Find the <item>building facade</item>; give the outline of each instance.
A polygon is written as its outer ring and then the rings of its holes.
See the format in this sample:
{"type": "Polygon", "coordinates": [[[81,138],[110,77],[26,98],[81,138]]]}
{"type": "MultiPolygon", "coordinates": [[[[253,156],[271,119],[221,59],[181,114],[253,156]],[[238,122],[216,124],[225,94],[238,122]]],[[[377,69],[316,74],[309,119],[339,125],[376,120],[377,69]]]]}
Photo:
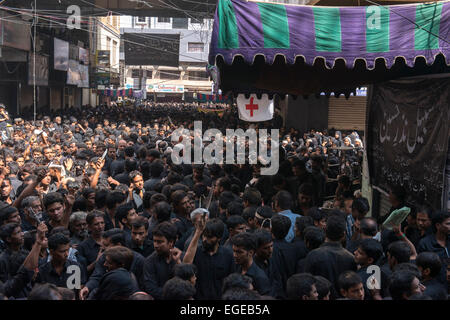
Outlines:
{"type": "Polygon", "coordinates": [[[91,72],[92,79],[91,86],[92,97],[90,103],[92,105],[103,103],[108,103],[110,99],[99,94],[99,90],[108,89],[118,89],[120,86],[120,78],[121,66],[119,58],[120,56],[120,17],[118,16],[109,15],[105,17],[92,18],[95,20],[95,30],[91,54],[91,63],[92,67],[91,72]]]}
{"type": "Polygon", "coordinates": [[[179,57],[179,67],[159,65],[130,65],[126,63],[124,48],[125,44],[122,38],[120,58],[124,63],[124,73],[122,81],[123,87],[141,90],[146,86],[147,98],[158,101],[191,101],[196,93],[211,93],[212,84],[206,71],[213,20],[207,19],[179,18],[144,17],[121,16],[121,35],[128,33],[134,33],[145,38],[155,36],[162,38],[166,35],[180,34],[179,57]]]}

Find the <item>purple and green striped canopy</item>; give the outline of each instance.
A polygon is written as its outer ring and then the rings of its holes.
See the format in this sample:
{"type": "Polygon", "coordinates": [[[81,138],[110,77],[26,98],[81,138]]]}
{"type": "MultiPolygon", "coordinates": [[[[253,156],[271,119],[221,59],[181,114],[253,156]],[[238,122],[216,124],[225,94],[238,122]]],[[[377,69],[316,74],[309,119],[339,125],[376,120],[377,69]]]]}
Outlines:
{"type": "Polygon", "coordinates": [[[358,7],[328,7],[288,5],[259,2],[249,2],[241,0],[219,0],[216,11],[209,60],[209,64],[215,64],[216,56],[221,55],[227,64],[232,64],[234,56],[242,56],[247,63],[253,63],[255,55],[264,55],[267,63],[272,63],[277,55],[284,55],[287,64],[293,64],[298,56],[304,57],[306,64],[313,65],[317,57],[325,58],[327,68],[333,68],[336,59],[344,59],[347,67],[352,69],[357,59],[365,59],[368,70],[374,68],[376,59],[383,58],[388,68],[394,64],[397,57],[403,57],[407,65],[413,67],[417,57],[424,57],[428,65],[432,64],[437,54],[443,54],[448,64],[450,64],[450,1],[422,4],[358,7]]]}

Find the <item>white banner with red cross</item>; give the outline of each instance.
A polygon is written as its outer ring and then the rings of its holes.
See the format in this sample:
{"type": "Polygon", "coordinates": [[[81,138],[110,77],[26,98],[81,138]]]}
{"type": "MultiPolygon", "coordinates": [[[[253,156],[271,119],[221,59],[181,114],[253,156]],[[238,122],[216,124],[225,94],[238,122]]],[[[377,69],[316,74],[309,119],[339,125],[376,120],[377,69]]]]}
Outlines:
{"type": "Polygon", "coordinates": [[[239,94],[237,100],[237,104],[239,112],[239,119],[249,122],[259,122],[271,120],[273,118],[274,108],[274,103],[266,94],[262,95],[261,99],[257,98],[256,94],[252,94],[247,100],[244,94],[239,94]]]}

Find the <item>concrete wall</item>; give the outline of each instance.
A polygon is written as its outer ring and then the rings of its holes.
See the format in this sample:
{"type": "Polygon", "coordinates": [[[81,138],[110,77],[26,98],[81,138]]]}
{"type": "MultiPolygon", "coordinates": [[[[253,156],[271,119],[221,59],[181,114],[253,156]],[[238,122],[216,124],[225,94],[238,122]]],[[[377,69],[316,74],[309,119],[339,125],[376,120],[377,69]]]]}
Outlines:
{"type": "Polygon", "coordinates": [[[51,88],[50,99],[50,106],[51,110],[58,110],[62,109],[62,97],[63,89],[61,88],[51,88]]]}
{"type": "Polygon", "coordinates": [[[289,95],[285,126],[288,128],[293,127],[297,129],[301,132],[304,132],[313,128],[317,130],[322,130],[328,128],[328,98],[324,96],[318,98],[311,96],[307,99],[299,97],[295,100],[289,95]]]}
{"type": "Polygon", "coordinates": [[[90,102],[90,89],[86,88],[83,88],[82,91],[82,105],[88,105],[90,102]]]}

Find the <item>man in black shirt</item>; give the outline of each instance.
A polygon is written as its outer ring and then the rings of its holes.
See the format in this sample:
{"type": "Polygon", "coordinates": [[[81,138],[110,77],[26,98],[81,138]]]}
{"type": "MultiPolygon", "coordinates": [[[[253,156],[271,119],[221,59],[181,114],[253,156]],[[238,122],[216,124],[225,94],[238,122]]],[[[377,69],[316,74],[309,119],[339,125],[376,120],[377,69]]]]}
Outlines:
{"type": "Polygon", "coordinates": [[[193,225],[190,219],[190,213],[193,208],[192,208],[190,199],[186,193],[182,190],[177,190],[172,193],[171,196],[172,203],[175,215],[178,220],[174,223],[177,228],[177,234],[179,239],[183,238],[183,237],[193,226],[193,225]]]}
{"type": "Polygon", "coordinates": [[[24,241],[24,235],[20,226],[18,223],[8,223],[0,228],[0,236],[4,243],[6,248],[0,256],[0,281],[4,283],[12,278],[16,273],[19,266],[14,266],[11,260],[11,256],[27,256],[29,252],[22,248],[24,241]]]}
{"type": "MultiPolygon", "coordinates": [[[[102,277],[107,273],[106,257],[103,253],[95,264],[95,268],[86,285],[80,292],[80,299],[85,300],[88,296],[94,295],[94,290],[99,287],[102,277]]],[[[114,247],[125,247],[126,242],[123,230],[117,229],[111,229],[103,233],[102,240],[102,246],[104,250],[107,250],[114,247]]],[[[133,257],[129,271],[133,273],[139,287],[143,288],[143,266],[145,260],[143,256],[136,252],[132,251],[133,257]]]]}
{"type": "Polygon", "coordinates": [[[253,234],[246,232],[235,235],[231,240],[233,251],[233,256],[237,266],[235,271],[252,278],[254,288],[262,295],[271,295],[272,289],[269,279],[262,269],[258,267],[256,263],[253,260],[253,256],[256,249],[256,242],[253,234]]]}
{"type": "Polygon", "coordinates": [[[441,272],[442,264],[439,257],[436,253],[430,252],[422,252],[417,256],[416,263],[418,267],[422,274],[422,283],[425,287],[424,294],[430,296],[434,300],[447,300],[447,287],[440,283],[437,278],[441,272]]]}
{"type": "Polygon", "coordinates": [[[365,295],[364,293],[365,300],[382,300],[382,296],[384,296],[386,291],[388,279],[383,271],[381,277],[380,289],[382,289],[382,293],[378,290],[370,290],[367,286],[367,281],[372,273],[368,271],[369,266],[376,264],[383,254],[383,249],[381,244],[377,240],[373,239],[363,239],[359,244],[358,248],[354,251],[354,255],[355,261],[359,266],[357,273],[361,277],[364,288],[365,295]]]}
{"type": "Polygon", "coordinates": [[[106,271],[107,271],[100,280],[98,289],[93,296],[93,300],[122,300],[127,299],[134,293],[139,291],[138,283],[132,272],[130,272],[134,256],[133,252],[128,248],[121,246],[115,246],[106,250],[104,254],[105,259],[104,264],[106,271]]]}
{"type": "Polygon", "coordinates": [[[162,299],[162,289],[165,283],[172,277],[174,265],[181,263],[181,251],[174,247],[177,235],[176,227],[169,222],[163,222],[155,227],[153,231],[153,240],[155,252],[148,257],[146,259],[144,263],[144,290],[156,300],[162,299]]]}
{"type": "Polygon", "coordinates": [[[212,182],[211,178],[205,174],[204,173],[204,166],[205,165],[202,164],[198,165],[194,165],[193,168],[193,173],[184,177],[183,184],[184,184],[190,188],[194,188],[192,187],[197,183],[202,183],[206,185],[207,186],[211,186],[212,182]]]}
{"type": "Polygon", "coordinates": [[[287,300],[318,300],[318,294],[316,286],[316,279],[311,274],[307,273],[299,273],[293,275],[288,279],[286,287],[287,287],[287,300]]]}
{"type": "Polygon", "coordinates": [[[88,225],[88,229],[90,234],[88,238],[80,244],[78,246],[79,255],[83,256],[86,261],[86,266],[88,274],[91,274],[95,267],[95,263],[102,254],[101,249],[102,234],[104,230],[105,226],[104,219],[104,215],[102,212],[94,210],[87,215],[86,220],[88,225]]]}
{"type": "Polygon", "coordinates": [[[131,224],[138,216],[134,207],[132,203],[130,202],[126,202],[128,203],[122,205],[117,208],[116,214],[116,218],[119,223],[120,223],[120,227],[125,233],[126,239],[127,241],[131,241],[131,224]]]}
{"type": "Polygon", "coordinates": [[[75,199],[73,195],[66,195],[65,198],[58,192],[53,192],[45,195],[43,199],[43,203],[47,214],[48,220],[46,223],[50,233],[53,228],[61,226],[68,229],[69,223],[69,219],[72,211],[72,207],[74,203],[75,199]]]}
{"type": "Polygon", "coordinates": [[[281,283],[283,288],[283,292],[286,292],[286,282],[296,271],[297,262],[301,259],[305,258],[307,254],[307,250],[305,246],[301,248],[297,245],[293,243],[288,243],[285,239],[290,229],[291,221],[288,217],[279,214],[275,214],[271,219],[272,229],[271,228],[273,239],[273,250],[272,261],[281,278],[281,283]]]}
{"type": "Polygon", "coordinates": [[[135,221],[131,223],[131,240],[128,245],[129,248],[138,253],[139,253],[146,258],[154,252],[153,242],[148,238],[148,231],[149,225],[147,221],[144,217],[138,217],[135,221]]]}
{"type": "Polygon", "coordinates": [[[123,172],[125,163],[125,153],[124,151],[128,143],[124,140],[119,140],[117,147],[117,152],[116,156],[111,157],[112,161],[109,167],[109,174],[111,177],[115,176],[120,173],[123,172]]]}
{"type": "Polygon", "coordinates": [[[352,254],[342,247],[342,242],[345,238],[346,234],[345,230],[346,226],[345,220],[339,216],[330,216],[327,221],[325,243],[318,248],[308,253],[305,262],[305,272],[315,275],[320,275],[331,281],[334,285],[334,291],[332,292],[332,296],[336,297],[339,291],[338,282],[338,278],[341,273],[348,270],[356,271],[356,265],[353,254],[352,254]]]}
{"type": "Polygon", "coordinates": [[[272,289],[271,297],[272,296],[279,299],[285,297],[285,291],[282,284],[281,279],[280,273],[277,268],[276,268],[272,258],[273,256],[273,240],[272,235],[269,231],[262,229],[253,232],[256,241],[257,247],[254,258],[254,262],[265,272],[271,283],[272,289]]]}
{"type": "Polygon", "coordinates": [[[119,228],[119,223],[116,218],[116,211],[118,207],[126,202],[127,198],[128,197],[121,192],[119,191],[113,191],[107,195],[106,199],[105,222],[105,231],[111,229],[115,228],[119,228]]]}
{"type": "Polygon", "coordinates": [[[450,257],[450,212],[443,211],[434,214],[432,219],[433,233],[421,239],[417,248],[417,253],[419,253],[427,251],[436,253],[440,257],[442,265],[441,271],[438,277],[438,281],[442,283],[442,284],[446,284],[446,274],[447,262],[450,257]]]}
{"type": "Polygon", "coordinates": [[[198,268],[196,285],[197,289],[195,298],[200,300],[215,299],[220,299],[222,294],[222,280],[234,271],[234,263],[232,251],[220,245],[220,241],[223,235],[224,229],[224,223],[219,219],[213,219],[206,222],[206,215],[196,221],[195,231],[188,248],[183,259],[183,263],[193,264],[198,268]],[[201,236],[202,238],[202,243],[200,248],[197,247],[201,236]]]}
{"type": "Polygon", "coordinates": [[[50,283],[60,287],[68,287],[68,285],[72,283],[68,277],[71,277],[74,271],[68,267],[75,266],[75,273],[79,274],[81,278],[79,279],[81,286],[85,284],[87,279],[83,269],[79,263],[68,259],[68,255],[70,246],[70,239],[61,233],[57,233],[49,237],[48,242],[51,257],[51,261],[44,264],[39,267],[39,271],[35,283],[50,283]]]}
{"type": "MultiPolygon", "coordinates": [[[[35,271],[38,267],[39,259],[39,254],[43,244],[46,240],[45,235],[47,231],[47,227],[44,222],[37,226],[36,240],[28,255],[22,263],[22,257],[21,252],[12,253],[7,260],[4,259],[8,257],[5,253],[0,256],[2,269],[9,269],[8,280],[3,279],[0,283],[0,293],[2,293],[9,297],[21,298],[27,296],[31,287],[29,286],[34,275],[35,271]],[[17,271],[16,269],[20,265],[17,271]]],[[[0,233],[3,238],[13,230],[17,231],[14,225],[10,226],[5,226],[0,229],[0,233]]],[[[15,235],[11,234],[14,238],[21,235],[16,233],[15,235]]],[[[5,252],[9,254],[9,249],[5,252]]]]}

